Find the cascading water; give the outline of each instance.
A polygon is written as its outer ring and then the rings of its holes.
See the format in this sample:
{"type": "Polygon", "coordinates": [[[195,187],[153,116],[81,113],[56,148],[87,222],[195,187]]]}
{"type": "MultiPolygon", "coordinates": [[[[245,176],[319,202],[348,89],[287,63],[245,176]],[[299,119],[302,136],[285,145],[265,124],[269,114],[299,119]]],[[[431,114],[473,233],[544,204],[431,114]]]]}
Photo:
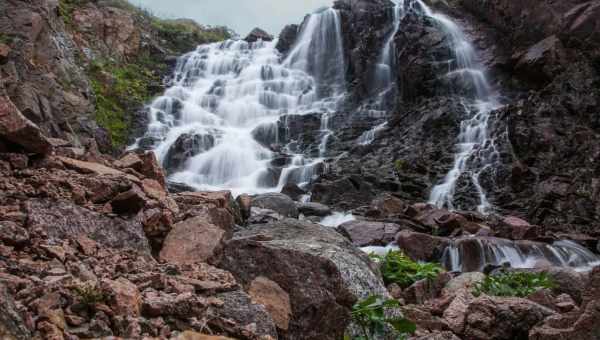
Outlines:
{"type": "Polygon", "coordinates": [[[377,135],[377,133],[383,130],[387,127],[388,123],[389,122],[384,122],[365,132],[358,138],[357,143],[360,145],[368,145],[372,143],[375,139],[377,135]]]}
{"type": "Polygon", "coordinates": [[[473,88],[473,98],[464,98],[464,106],[466,111],[470,113],[470,117],[461,123],[453,166],[442,182],[433,188],[428,202],[439,207],[454,209],[454,198],[457,182],[462,175],[468,172],[471,182],[478,192],[479,200],[478,211],[484,214],[490,212],[491,206],[484,190],[480,184],[480,177],[483,172],[493,166],[498,157],[493,138],[489,134],[490,113],[500,106],[495,93],[493,92],[482,66],[477,61],[477,57],[474,49],[458,25],[444,15],[434,12],[420,0],[416,0],[424,15],[432,19],[447,35],[450,41],[450,48],[454,51],[455,60],[449,62],[450,69],[446,76],[450,78],[459,78],[463,84],[473,88]]]}
{"type": "Polygon", "coordinates": [[[393,12],[393,29],[387,38],[385,42],[376,67],[374,77],[375,88],[380,92],[380,96],[393,89],[394,83],[393,75],[394,77],[395,55],[395,47],[394,40],[396,35],[400,29],[402,19],[405,14],[405,0],[394,0],[395,4],[393,12]]]}
{"type": "Polygon", "coordinates": [[[179,59],[170,88],[150,105],[149,116],[150,122],[144,139],[153,141],[152,147],[163,166],[167,164],[175,146],[188,139],[193,140],[194,150],[185,150],[194,153],[177,169],[172,169],[168,180],[184,183],[200,190],[231,190],[234,194],[278,191],[286,182],[307,183],[318,169],[319,160],[305,159],[301,154],[291,155],[291,165],[277,173],[269,167],[277,153],[270,146],[279,142],[278,122],[283,115],[289,115],[322,112],[324,124],[320,156],[324,156],[330,130],[327,119],[344,93],[344,65],[339,12],[329,8],[311,14],[303,25],[298,41],[286,60],[282,61],[274,42],[249,42],[233,40],[201,46],[179,59]],[[256,138],[258,134],[269,138],[256,138]]]}
{"type": "Polygon", "coordinates": [[[514,241],[490,237],[465,237],[453,241],[444,251],[441,262],[448,270],[465,272],[474,271],[482,271],[487,265],[500,266],[507,263],[514,268],[531,268],[550,265],[555,266],[572,267],[578,270],[586,270],[600,263],[600,257],[594,254],[587,249],[574,242],[566,240],[557,241],[551,244],[527,241],[514,241]]]}

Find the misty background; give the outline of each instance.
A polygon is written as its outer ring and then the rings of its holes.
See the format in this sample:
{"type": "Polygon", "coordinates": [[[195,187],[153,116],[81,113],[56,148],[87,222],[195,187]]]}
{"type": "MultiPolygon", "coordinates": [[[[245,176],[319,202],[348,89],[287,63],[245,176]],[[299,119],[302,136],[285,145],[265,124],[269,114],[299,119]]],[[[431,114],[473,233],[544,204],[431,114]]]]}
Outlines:
{"type": "Polygon", "coordinates": [[[294,23],[299,24],[306,15],[323,6],[331,6],[334,0],[128,0],[133,4],[147,9],[157,16],[165,18],[188,18],[196,20],[200,24],[216,26],[226,26],[232,29],[242,37],[249,33],[254,27],[260,27],[276,37],[285,25],[294,23]]]}

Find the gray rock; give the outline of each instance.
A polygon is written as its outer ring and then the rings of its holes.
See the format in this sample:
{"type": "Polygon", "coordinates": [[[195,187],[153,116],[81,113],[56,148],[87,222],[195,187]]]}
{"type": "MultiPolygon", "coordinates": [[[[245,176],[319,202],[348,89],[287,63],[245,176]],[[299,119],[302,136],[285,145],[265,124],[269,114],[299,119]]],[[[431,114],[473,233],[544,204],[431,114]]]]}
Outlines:
{"type": "Polygon", "coordinates": [[[361,247],[366,246],[385,246],[393,242],[397,233],[403,228],[401,226],[393,223],[376,222],[356,220],[344,223],[337,228],[344,235],[350,239],[354,245],[361,247]]]}
{"type": "Polygon", "coordinates": [[[283,194],[277,193],[269,193],[265,194],[261,194],[256,196],[252,199],[251,207],[255,207],[265,209],[269,209],[274,211],[283,216],[288,217],[297,218],[299,214],[298,210],[294,201],[289,197],[283,194]]]}
{"type": "Polygon", "coordinates": [[[298,208],[299,212],[306,216],[313,216],[324,217],[330,215],[332,211],[328,206],[319,203],[311,202],[306,203],[302,203],[298,204],[298,208]]]}
{"type": "Polygon", "coordinates": [[[372,294],[389,295],[381,280],[372,270],[371,263],[366,255],[352,245],[342,236],[331,229],[319,225],[292,219],[286,219],[268,224],[253,226],[249,229],[236,233],[225,249],[220,266],[232,272],[243,285],[247,285],[260,276],[276,282],[290,297],[292,312],[288,330],[279,334],[281,338],[339,339],[350,322],[350,310],[357,300],[372,294]]]}

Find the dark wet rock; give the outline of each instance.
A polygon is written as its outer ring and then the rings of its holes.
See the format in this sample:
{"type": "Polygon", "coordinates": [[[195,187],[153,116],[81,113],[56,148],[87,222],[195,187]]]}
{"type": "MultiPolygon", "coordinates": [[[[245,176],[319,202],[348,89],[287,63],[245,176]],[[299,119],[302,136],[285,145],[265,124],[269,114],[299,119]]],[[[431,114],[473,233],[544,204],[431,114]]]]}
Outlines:
{"type": "Polygon", "coordinates": [[[324,217],[330,215],[332,211],[328,206],[319,203],[311,202],[301,203],[297,205],[299,213],[300,213],[306,216],[311,216],[324,217]]]}
{"type": "Polygon", "coordinates": [[[297,218],[299,213],[295,203],[291,198],[283,194],[275,193],[259,194],[253,198],[251,203],[251,207],[255,207],[259,208],[272,210],[283,216],[297,218]]]}
{"type": "Polygon", "coordinates": [[[206,134],[181,134],[169,149],[162,164],[169,175],[182,169],[187,160],[199,154],[207,151],[216,145],[214,136],[206,134]]]}
{"type": "Polygon", "coordinates": [[[395,241],[396,234],[403,228],[401,226],[393,223],[376,222],[356,220],[341,224],[337,229],[355,245],[360,247],[369,246],[385,246],[395,241]]]}
{"type": "Polygon", "coordinates": [[[307,192],[299,187],[297,184],[291,183],[287,183],[282,189],[281,193],[290,197],[291,198],[295,201],[299,201],[301,197],[302,196],[307,194],[307,192]]]}
{"type": "Polygon", "coordinates": [[[297,38],[299,30],[299,26],[294,24],[285,26],[281,33],[280,33],[276,48],[279,52],[283,54],[287,54],[293,46],[297,38]]]}
{"type": "Polygon", "coordinates": [[[388,295],[381,281],[370,268],[370,262],[365,254],[356,249],[343,237],[331,229],[314,224],[290,219],[267,224],[251,226],[248,230],[238,232],[226,247],[221,266],[231,271],[244,285],[248,285],[258,277],[263,277],[275,282],[289,295],[292,311],[287,331],[280,330],[279,336],[287,338],[302,337],[325,339],[336,339],[340,337],[349,323],[349,313],[352,305],[360,298],[372,294],[388,295]]]}
{"type": "Polygon", "coordinates": [[[252,30],[244,39],[246,41],[251,43],[255,42],[259,40],[266,41],[272,41],[274,37],[265,31],[257,27],[252,30]]]}
{"type": "Polygon", "coordinates": [[[342,210],[347,210],[362,205],[366,201],[370,202],[373,196],[371,185],[358,176],[352,176],[331,181],[324,179],[320,179],[320,181],[314,184],[312,188],[312,200],[323,204],[338,207],[342,210]]]}

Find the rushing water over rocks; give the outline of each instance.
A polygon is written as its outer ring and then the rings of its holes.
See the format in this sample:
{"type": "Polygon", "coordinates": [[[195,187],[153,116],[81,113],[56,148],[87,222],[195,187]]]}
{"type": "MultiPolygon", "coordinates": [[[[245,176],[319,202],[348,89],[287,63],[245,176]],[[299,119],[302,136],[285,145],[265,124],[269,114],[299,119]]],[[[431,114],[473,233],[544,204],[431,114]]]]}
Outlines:
{"type": "Polygon", "coordinates": [[[430,195],[429,202],[438,206],[454,209],[454,199],[457,183],[462,176],[466,176],[476,189],[479,196],[478,212],[488,213],[492,207],[480,182],[480,177],[482,173],[489,170],[497,160],[498,155],[493,139],[489,134],[490,115],[492,111],[500,106],[495,94],[490,85],[482,65],[478,64],[476,52],[474,48],[457,24],[444,15],[432,11],[420,0],[415,2],[421,7],[424,14],[433,20],[449,36],[450,46],[455,58],[448,62],[449,71],[445,76],[451,80],[458,80],[457,84],[469,90],[470,94],[463,99],[463,106],[470,117],[461,123],[453,166],[441,183],[433,188],[430,195]]]}
{"type": "Polygon", "coordinates": [[[445,249],[442,258],[442,263],[448,270],[465,272],[476,271],[482,271],[487,265],[500,266],[507,263],[514,268],[529,268],[551,266],[573,267],[579,270],[586,270],[600,263],[600,257],[594,254],[582,246],[574,242],[566,240],[557,241],[551,244],[527,241],[513,241],[504,239],[488,237],[467,237],[456,240],[445,249]]]}
{"type": "Polygon", "coordinates": [[[177,164],[175,168],[168,169],[171,181],[184,183],[200,190],[232,190],[235,194],[278,191],[287,183],[305,184],[317,173],[320,159],[307,159],[301,154],[294,154],[289,147],[281,146],[285,141],[279,134],[278,124],[283,116],[321,113],[322,117],[319,157],[325,157],[328,138],[332,133],[328,125],[329,114],[344,95],[344,66],[339,14],[334,9],[322,9],[309,16],[303,25],[296,45],[284,61],[275,47],[276,42],[231,40],[200,46],[194,51],[180,58],[174,74],[172,87],[152,103],[150,109],[150,122],[144,140],[149,140],[163,166],[177,164]],[[275,157],[290,159],[281,167],[272,167],[275,157]],[[185,156],[178,150],[185,149],[185,156]]]}

